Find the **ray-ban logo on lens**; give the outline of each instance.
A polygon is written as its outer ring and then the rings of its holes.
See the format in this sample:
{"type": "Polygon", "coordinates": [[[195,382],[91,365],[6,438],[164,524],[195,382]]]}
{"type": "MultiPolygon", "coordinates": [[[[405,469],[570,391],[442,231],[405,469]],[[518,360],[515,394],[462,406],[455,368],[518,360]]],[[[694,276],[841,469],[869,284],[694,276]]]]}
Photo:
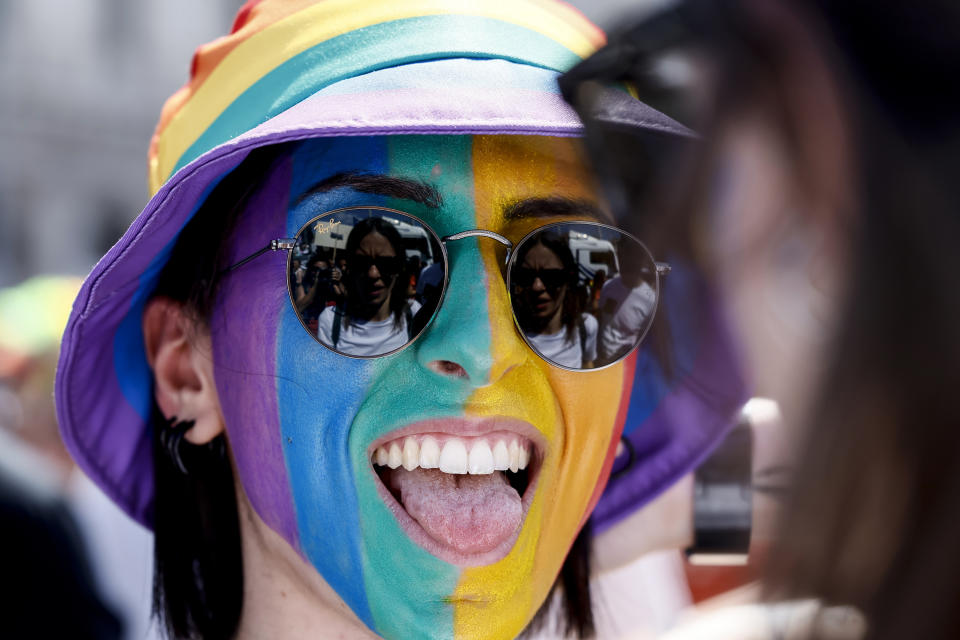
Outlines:
{"type": "Polygon", "coordinates": [[[321,235],[326,234],[333,231],[337,227],[342,223],[340,221],[332,220],[327,220],[323,221],[319,221],[314,225],[314,230],[317,235],[321,235]]]}

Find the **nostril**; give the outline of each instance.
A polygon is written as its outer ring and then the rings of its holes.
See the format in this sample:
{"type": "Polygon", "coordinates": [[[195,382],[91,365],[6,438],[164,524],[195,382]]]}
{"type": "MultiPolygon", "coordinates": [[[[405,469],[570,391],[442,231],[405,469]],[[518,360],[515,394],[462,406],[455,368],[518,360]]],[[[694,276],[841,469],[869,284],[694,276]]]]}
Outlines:
{"type": "Polygon", "coordinates": [[[465,369],[460,365],[454,362],[447,360],[434,360],[429,363],[429,367],[434,371],[442,375],[452,377],[465,378],[469,377],[465,369]]]}

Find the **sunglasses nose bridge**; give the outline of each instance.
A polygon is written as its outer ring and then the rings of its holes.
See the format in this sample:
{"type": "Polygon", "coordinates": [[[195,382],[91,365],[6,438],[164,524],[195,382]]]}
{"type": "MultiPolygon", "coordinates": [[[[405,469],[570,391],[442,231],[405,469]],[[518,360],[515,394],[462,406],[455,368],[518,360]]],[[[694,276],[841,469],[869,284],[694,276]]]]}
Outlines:
{"type": "Polygon", "coordinates": [[[492,239],[507,247],[505,254],[505,265],[509,263],[514,246],[513,242],[501,235],[491,231],[482,229],[472,229],[445,236],[441,238],[441,242],[445,245],[450,242],[472,237],[483,237],[492,239]]]}
{"type": "Polygon", "coordinates": [[[456,244],[448,247],[448,267],[446,296],[430,328],[419,340],[418,359],[433,371],[446,370],[451,363],[459,366],[472,387],[481,388],[494,384],[528,356],[524,345],[517,335],[499,257],[494,244],[481,241],[482,237],[491,238],[511,248],[510,241],[492,232],[473,233],[469,231],[442,238],[444,244],[452,240],[473,239],[473,242],[456,244]]]}

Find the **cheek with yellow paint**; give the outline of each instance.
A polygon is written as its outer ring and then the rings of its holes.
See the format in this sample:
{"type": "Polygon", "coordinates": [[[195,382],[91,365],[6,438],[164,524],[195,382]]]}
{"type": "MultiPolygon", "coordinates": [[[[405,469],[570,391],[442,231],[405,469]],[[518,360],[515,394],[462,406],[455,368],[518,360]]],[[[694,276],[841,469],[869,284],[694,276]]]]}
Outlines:
{"type": "MultiPolygon", "coordinates": [[[[552,367],[528,351],[513,323],[506,288],[501,281],[490,286],[489,299],[493,354],[522,350],[528,356],[500,377],[497,383],[474,391],[466,408],[467,415],[516,415],[529,421],[542,433],[548,444],[541,461],[534,496],[517,542],[507,556],[493,565],[465,569],[456,588],[454,623],[456,637],[473,638],[490,637],[491,620],[497,620],[505,638],[525,627],[548,593],[572,543],[593,506],[601,485],[606,481],[615,444],[625,376],[624,364],[593,372],[571,372],[552,367]]],[[[531,220],[509,221],[503,218],[504,205],[522,197],[562,197],[591,200],[596,198],[577,144],[571,140],[550,138],[476,137],[473,146],[477,227],[505,232],[515,239],[544,221],[531,220]]],[[[501,271],[502,257],[492,249],[483,252],[486,271],[494,281],[501,271]]]]}
{"type": "MultiPolygon", "coordinates": [[[[490,620],[498,620],[509,637],[524,627],[545,598],[573,541],[594,503],[599,484],[606,481],[611,456],[618,436],[614,429],[624,380],[624,364],[593,372],[568,372],[551,367],[545,363],[530,362],[523,367],[513,368],[498,384],[475,392],[466,410],[475,415],[500,414],[521,415],[537,427],[548,442],[537,478],[536,490],[519,538],[510,553],[501,561],[489,566],[465,569],[457,588],[454,622],[457,638],[489,638],[490,620]]],[[[510,326],[511,335],[494,336],[494,348],[515,348],[497,343],[520,342],[510,326]]],[[[504,296],[492,296],[491,307],[508,304],[504,296]]]]}

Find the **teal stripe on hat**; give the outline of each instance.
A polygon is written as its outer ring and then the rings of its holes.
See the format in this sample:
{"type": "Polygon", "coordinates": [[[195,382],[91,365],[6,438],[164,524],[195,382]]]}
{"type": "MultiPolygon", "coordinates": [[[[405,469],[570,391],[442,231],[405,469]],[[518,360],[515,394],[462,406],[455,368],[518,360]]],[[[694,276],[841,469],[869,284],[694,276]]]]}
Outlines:
{"type": "Polygon", "coordinates": [[[291,58],[271,71],[235,99],[180,157],[172,173],[211,149],[259,125],[333,83],[369,72],[415,62],[453,58],[503,59],[525,65],[562,72],[581,60],[577,54],[548,37],[520,26],[489,18],[449,15],[438,15],[397,20],[362,28],[323,42],[291,58]],[[518,43],[524,43],[522,58],[517,55],[518,43]]]}

